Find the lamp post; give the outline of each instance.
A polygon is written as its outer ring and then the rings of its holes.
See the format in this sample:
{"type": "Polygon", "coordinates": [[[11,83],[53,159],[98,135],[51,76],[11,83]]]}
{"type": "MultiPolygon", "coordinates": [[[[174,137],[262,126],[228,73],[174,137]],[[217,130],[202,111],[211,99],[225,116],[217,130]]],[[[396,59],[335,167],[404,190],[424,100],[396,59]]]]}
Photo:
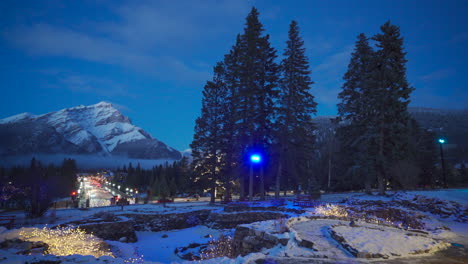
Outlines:
{"type": "Polygon", "coordinates": [[[252,154],[250,157],[250,166],[249,185],[249,201],[252,201],[253,199],[253,165],[257,163],[260,163],[262,159],[260,155],[258,154],[252,154]]]}
{"type": "Polygon", "coordinates": [[[439,139],[438,140],[440,148],[440,152],[442,168],[442,172],[444,184],[444,187],[447,188],[447,183],[446,178],[445,167],[443,153],[443,146],[441,146],[445,143],[445,139],[441,138],[439,139]]]}

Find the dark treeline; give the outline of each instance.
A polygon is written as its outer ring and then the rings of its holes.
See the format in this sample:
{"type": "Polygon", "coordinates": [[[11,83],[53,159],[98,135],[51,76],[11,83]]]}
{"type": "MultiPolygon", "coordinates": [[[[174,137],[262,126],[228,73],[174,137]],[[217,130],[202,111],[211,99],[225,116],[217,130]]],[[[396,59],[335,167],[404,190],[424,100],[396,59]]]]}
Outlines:
{"type": "Polygon", "coordinates": [[[350,183],[355,189],[364,187],[368,193],[377,181],[378,192],[383,195],[387,186],[394,189],[411,188],[426,186],[454,185],[464,183],[463,174],[457,179],[456,172],[447,167],[444,171],[437,171],[436,164],[441,160],[438,151],[436,134],[432,131],[422,129],[418,123],[410,115],[407,108],[410,101],[410,95],[414,88],[409,85],[406,76],[406,59],[399,27],[388,22],[380,27],[381,32],[370,39],[375,42],[375,49],[369,45],[369,39],[363,34],[359,35],[353,52],[339,97],[341,101],[338,106],[339,117],[337,121],[336,137],[339,143],[338,150],[338,163],[341,163],[341,170],[337,174],[342,176],[337,178],[342,180],[337,184],[350,183]],[[443,174],[446,174],[447,182],[444,182],[443,174]]]}
{"type": "Polygon", "coordinates": [[[314,141],[312,115],[316,113],[316,104],[312,95],[309,91],[313,83],[311,80],[308,59],[305,55],[304,43],[299,35],[299,28],[294,20],[290,26],[288,39],[281,63],[276,62],[278,52],[270,45],[269,35],[264,33],[264,29],[258,18],[259,14],[254,7],[247,17],[243,34],[237,36],[235,45],[214,68],[213,80],[207,82],[203,91],[201,116],[196,120],[195,133],[191,146],[193,155],[193,165],[196,181],[205,182],[212,193],[212,202],[217,188],[222,187],[225,199],[230,199],[233,189],[240,194],[241,199],[245,198],[248,191],[250,199],[254,190],[263,200],[265,191],[271,186],[275,187],[277,196],[281,186],[288,188],[299,188],[299,186],[311,186],[314,178],[310,165],[314,150],[313,145],[314,141]],[[248,160],[251,153],[260,153],[263,161],[254,166],[248,160]]]}
{"type": "MultiPolygon", "coordinates": [[[[359,34],[339,96],[338,118],[334,119],[328,132],[319,135],[312,118],[317,106],[310,91],[313,84],[308,59],[305,54],[304,43],[300,36],[297,22],[291,21],[288,37],[281,61],[277,63],[277,51],[269,44],[269,38],[259,20],[259,13],[254,7],[246,18],[244,32],[238,35],[232,48],[214,68],[213,78],[206,83],[203,92],[201,116],[196,120],[194,139],[192,143],[194,180],[203,182],[205,187],[211,190],[213,201],[215,190],[219,189],[225,192],[226,200],[234,190],[243,199],[254,190],[262,199],[266,190],[274,190],[277,198],[281,190],[293,190],[314,193],[319,189],[338,190],[349,190],[377,188],[380,194],[384,194],[386,188],[410,188],[441,185],[441,173],[435,134],[425,130],[409,115],[407,107],[413,90],[406,77],[406,55],[399,27],[388,22],[381,26],[381,32],[370,38],[376,47],[371,46],[365,34],[359,34]],[[248,160],[250,153],[261,153],[264,160],[255,166],[248,160]]],[[[449,183],[456,184],[463,180],[448,177],[449,183]]]]}
{"type": "Polygon", "coordinates": [[[141,191],[148,192],[150,196],[156,196],[159,198],[167,198],[182,194],[190,194],[203,192],[202,186],[198,185],[193,185],[192,172],[187,158],[183,157],[180,161],[176,161],[172,163],[166,163],[163,165],[155,166],[150,169],[141,169],[140,164],[134,165],[130,163],[122,168],[119,168],[114,172],[113,183],[121,185],[122,189],[129,188],[136,188],[141,191]]]}
{"type": "Polygon", "coordinates": [[[51,204],[53,199],[65,197],[69,196],[72,191],[76,189],[76,178],[77,168],[75,160],[71,159],[64,159],[61,165],[57,166],[53,164],[45,165],[33,158],[30,163],[30,167],[22,167],[18,166],[7,169],[5,168],[0,168],[0,199],[1,207],[21,208],[25,208],[28,215],[32,217],[42,216],[51,204]]]}

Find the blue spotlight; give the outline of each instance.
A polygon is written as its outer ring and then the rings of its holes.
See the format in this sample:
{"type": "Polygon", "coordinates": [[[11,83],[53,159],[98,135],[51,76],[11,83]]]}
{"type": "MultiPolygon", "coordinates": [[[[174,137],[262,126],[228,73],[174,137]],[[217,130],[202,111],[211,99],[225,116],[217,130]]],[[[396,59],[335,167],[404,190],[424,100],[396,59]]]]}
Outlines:
{"type": "Polygon", "coordinates": [[[251,162],[256,163],[257,163],[261,162],[261,156],[258,154],[252,154],[250,158],[251,162]]]}

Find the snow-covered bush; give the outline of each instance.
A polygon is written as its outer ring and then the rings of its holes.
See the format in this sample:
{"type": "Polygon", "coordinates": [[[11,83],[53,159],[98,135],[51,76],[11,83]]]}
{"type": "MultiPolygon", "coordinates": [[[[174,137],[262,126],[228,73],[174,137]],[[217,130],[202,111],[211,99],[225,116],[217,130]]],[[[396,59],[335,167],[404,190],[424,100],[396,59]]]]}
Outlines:
{"type": "Polygon", "coordinates": [[[210,241],[208,246],[206,250],[201,254],[201,260],[203,260],[221,257],[233,257],[234,251],[233,239],[232,237],[221,234],[219,238],[215,240],[210,241]]]}
{"type": "Polygon", "coordinates": [[[315,213],[321,215],[325,216],[340,217],[348,217],[348,213],[345,207],[338,205],[330,204],[327,204],[319,206],[315,209],[315,213]]]}
{"type": "Polygon", "coordinates": [[[65,227],[54,229],[50,229],[46,227],[41,229],[37,228],[23,228],[20,232],[20,239],[27,241],[35,242],[40,241],[45,243],[49,246],[45,254],[50,254],[60,256],[75,255],[73,254],[84,255],[91,255],[95,257],[106,256],[112,256],[112,254],[107,247],[107,245],[100,239],[78,228],[65,227]]]}

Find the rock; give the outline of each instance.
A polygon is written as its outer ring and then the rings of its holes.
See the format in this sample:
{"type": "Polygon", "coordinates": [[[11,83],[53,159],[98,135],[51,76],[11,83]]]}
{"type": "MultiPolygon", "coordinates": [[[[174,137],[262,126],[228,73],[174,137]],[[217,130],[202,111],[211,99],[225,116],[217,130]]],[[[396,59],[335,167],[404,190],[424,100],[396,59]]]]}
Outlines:
{"type": "Polygon", "coordinates": [[[186,247],[189,248],[193,248],[201,246],[201,244],[197,243],[191,243],[186,247]]]}
{"type": "Polygon", "coordinates": [[[359,258],[372,258],[372,253],[366,252],[357,252],[356,257],[359,258]]]}
{"type": "Polygon", "coordinates": [[[197,225],[204,224],[206,220],[210,214],[211,210],[205,209],[204,210],[200,210],[183,213],[150,214],[125,214],[124,216],[132,219],[134,223],[134,229],[137,231],[150,231],[155,232],[172,230],[177,229],[182,229],[192,227],[197,225]]]}
{"type": "Polygon", "coordinates": [[[256,230],[245,226],[237,226],[234,236],[233,243],[233,255],[241,255],[243,256],[253,252],[259,252],[263,248],[270,248],[274,247],[279,244],[283,245],[287,245],[289,239],[281,238],[281,239],[272,234],[267,233],[263,231],[256,230]]]}
{"type": "Polygon", "coordinates": [[[118,241],[123,237],[127,238],[126,242],[132,243],[138,241],[135,232],[134,225],[132,221],[122,221],[120,222],[109,222],[97,223],[78,225],[78,227],[88,233],[91,233],[96,236],[105,240],[109,240],[118,241]]]}
{"type": "Polygon", "coordinates": [[[314,249],[314,243],[310,241],[303,239],[300,241],[299,241],[298,245],[302,247],[305,247],[310,249],[314,249]]]}
{"type": "Polygon", "coordinates": [[[183,255],[179,256],[181,258],[185,260],[193,260],[193,255],[194,257],[193,253],[189,253],[191,252],[187,253],[183,255]]]}
{"type": "Polygon", "coordinates": [[[28,255],[44,255],[48,248],[48,245],[45,243],[40,241],[36,242],[28,241],[24,241],[20,239],[15,239],[11,240],[6,240],[1,243],[0,244],[0,248],[2,248],[15,253],[15,254],[28,255]]]}
{"type": "Polygon", "coordinates": [[[270,206],[264,207],[266,206],[254,206],[243,203],[233,203],[226,205],[224,208],[224,212],[236,212],[257,211],[268,211],[289,212],[299,214],[301,214],[305,212],[304,210],[288,208],[281,207],[278,205],[270,206]]]}
{"type": "Polygon", "coordinates": [[[163,238],[167,238],[169,236],[167,234],[163,234],[162,237],[163,238]]]}
{"type": "Polygon", "coordinates": [[[260,213],[256,212],[241,212],[233,214],[233,213],[229,214],[221,213],[213,213],[208,216],[207,222],[210,223],[210,227],[217,229],[223,229],[234,228],[240,224],[247,224],[260,221],[270,220],[282,218],[286,218],[288,216],[282,213],[272,212],[264,212],[260,213]]]}

